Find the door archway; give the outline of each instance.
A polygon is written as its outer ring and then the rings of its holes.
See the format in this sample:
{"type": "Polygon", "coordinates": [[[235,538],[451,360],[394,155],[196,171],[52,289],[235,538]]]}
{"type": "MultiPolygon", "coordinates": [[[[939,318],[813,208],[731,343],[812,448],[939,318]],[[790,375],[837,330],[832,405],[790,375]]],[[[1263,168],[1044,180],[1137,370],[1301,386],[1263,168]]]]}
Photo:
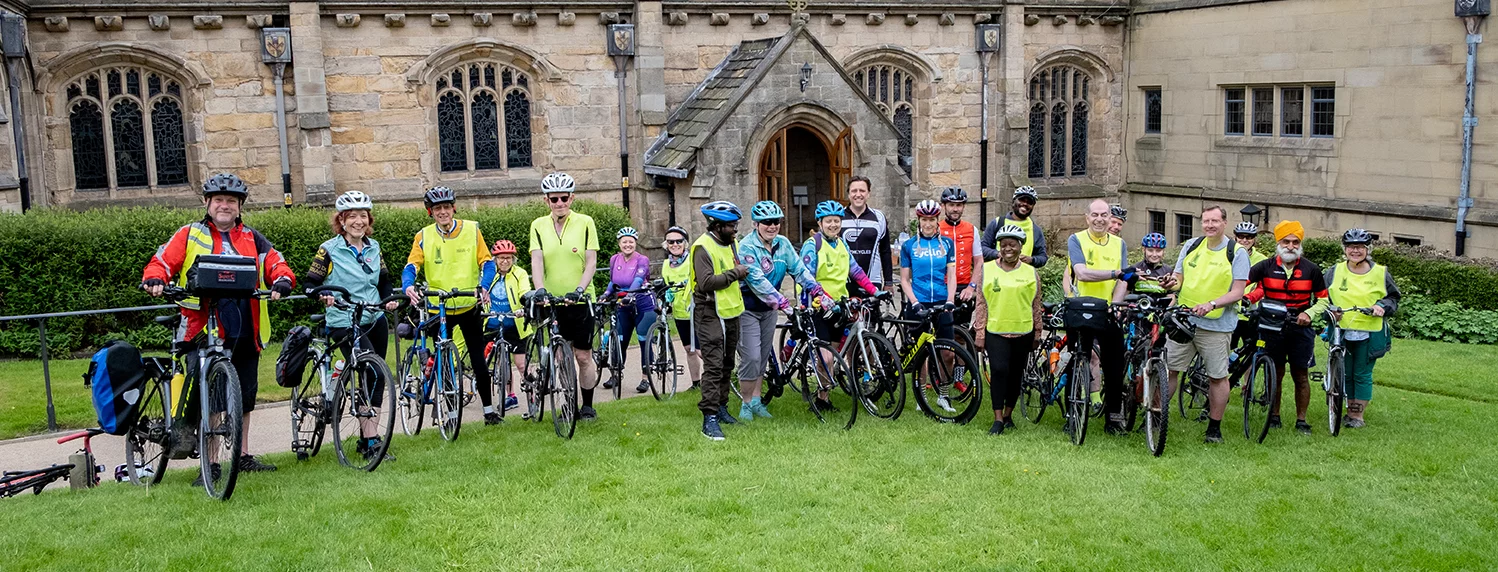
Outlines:
{"type": "Polygon", "coordinates": [[[759,186],[759,200],[770,200],[779,203],[787,211],[788,218],[781,231],[789,238],[798,243],[805,239],[814,224],[813,212],[816,204],[826,200],[843,200],[851,171],[853,149],[851,130],[847,129],[831,139],[812,126],[800,122],[790,124],[775,132],[761,152],[759,186]],[[803,187],[806,193],[805,200],[798,204],[797,195],[803,187]]]}

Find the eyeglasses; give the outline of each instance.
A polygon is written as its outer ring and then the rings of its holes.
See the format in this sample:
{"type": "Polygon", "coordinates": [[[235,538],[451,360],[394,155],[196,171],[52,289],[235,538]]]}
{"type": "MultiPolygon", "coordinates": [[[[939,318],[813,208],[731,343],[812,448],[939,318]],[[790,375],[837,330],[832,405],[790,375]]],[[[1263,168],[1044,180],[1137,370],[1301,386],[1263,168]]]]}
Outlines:
{"type": "Polygon", "coordinates": [[[777,226],[782,224],[783,219],[770,219],[768,220],[759,221],[759,224],[766,226],[777,226]]]}
{"type": "Polygon", "coordinates": [[[685,239],[668,239],[664,242],[669,245],[677,245],[685,243],[685,239]]]}
{"type": "Polygon", "coordinates": [[[572,199],[572,195],[565,195],[561,196],[552,196],[547,198],[553,204],[559,204],[563,203],[568,202],[572,199]]]}

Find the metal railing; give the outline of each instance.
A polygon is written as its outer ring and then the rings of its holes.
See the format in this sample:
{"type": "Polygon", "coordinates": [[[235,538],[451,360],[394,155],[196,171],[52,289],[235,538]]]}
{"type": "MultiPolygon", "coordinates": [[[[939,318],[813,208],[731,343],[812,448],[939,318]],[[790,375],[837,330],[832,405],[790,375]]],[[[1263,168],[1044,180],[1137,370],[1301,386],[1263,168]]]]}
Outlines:
{"type": "MultiPolygon", "coordinates": [[[[50,359],[46,328],[47,319],[122,313],[142,312],[168,310],[181,310],[176,304],[164,304],[160,305],[94,310],[87,310],[11,316],[0,316],[0,322],[17,321],[35,321],[39,332],[40,356],[42,363],[46,403],[47,425],[50,432],[58,431],[50,373],[50,359]]],[[[306,295],[294,295],[280,298],[280,300],[290,300],[305,299],[306,295]]]]}

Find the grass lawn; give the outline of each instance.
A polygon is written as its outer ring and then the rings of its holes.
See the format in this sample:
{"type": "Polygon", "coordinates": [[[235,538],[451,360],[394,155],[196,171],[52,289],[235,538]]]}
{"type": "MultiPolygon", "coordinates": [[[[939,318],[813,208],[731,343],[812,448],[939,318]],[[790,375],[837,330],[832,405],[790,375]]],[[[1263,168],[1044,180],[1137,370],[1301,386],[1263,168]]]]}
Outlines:
{"type": "MultiPolygon", "coordinates": [[[[729,441],[714,444],[699,436],[694,392],[664,404],[641,398],[602,405],[600,421],[583,424],[570,442],[514,417],[503,427],[466,426],[458,443],[443,443],[433,432],[394,441],[395,460],[369,475],[338,467],[330,451],[308,462],[271,454],[281,471],[245,477],[230,503],[214,503],[189,484],[193,472],[179,469],[151,491],[113,484],[75,494],[63,488],[1,501],[10,530],[0,540],[0,569],[86,569],[430,570],[435,569],[917,569],[1202,569],[1490,570],[1498,563],[1498,458],[1491,445],[1498,404],[1384,387],[1377,389],[1369,427],[1332,439],[1321,428],[1309,439],[1281,429],[1260,446],[1241,438],[1240,415],[1224,422],[1227,444],[1203,446],[1202,425],[1172,416],[1169,447],[1163,459],[1148,457],[1141,436],[1106,437],[1095,423],[1084,447],[1067,444],[1054,411],[1038,426],[1022,421],[1016,432],[989,438],[983,418],[968,426],[937,426],[912,408],[897,422],[862,417],[850,432],[818,426],[794,399],[771,404],[778,417],[728,428],[729,441]]],[[[1447,384],[1480,394],[1483,388],[1470,372],[1494,371],[1498,356],[1465,347],[1408,342],[1379,367],[1381,381],[1396,371],[1426,371],[1425,377],[1400,380],[1407,385],[1447,384]]],[[[1312,419],[1325,415],[1313,390],[1312,419]]]]}

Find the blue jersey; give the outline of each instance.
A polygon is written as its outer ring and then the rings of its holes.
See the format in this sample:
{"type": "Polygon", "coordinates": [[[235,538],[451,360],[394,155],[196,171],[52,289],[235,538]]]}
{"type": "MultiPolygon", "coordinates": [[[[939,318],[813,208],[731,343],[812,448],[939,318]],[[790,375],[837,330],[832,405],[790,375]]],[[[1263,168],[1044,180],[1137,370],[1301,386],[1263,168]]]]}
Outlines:
{"type": "Polygon", "coordinates": [[[911,269],[912,294],[922,304],[947,302],[948,266],[956,263],[956,245],[951,239],[941,235],[930,237],[923,237],[918,234],[906,241],[901,247],[901,267],[911,269]]]}

